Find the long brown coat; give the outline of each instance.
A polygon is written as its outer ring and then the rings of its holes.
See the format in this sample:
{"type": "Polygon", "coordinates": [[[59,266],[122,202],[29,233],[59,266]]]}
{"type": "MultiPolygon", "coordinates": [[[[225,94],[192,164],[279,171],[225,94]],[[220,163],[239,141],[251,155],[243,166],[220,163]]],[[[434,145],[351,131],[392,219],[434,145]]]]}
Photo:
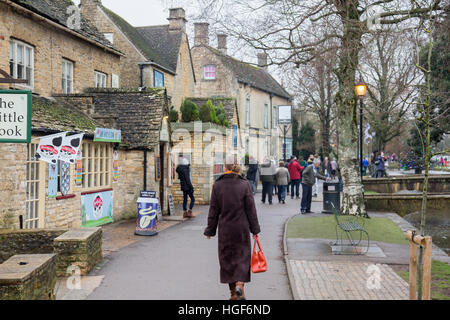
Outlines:
{"type": "Polygon", "coordinates": [[[249,182],[244,178],[236,174],[231,173],[220,176],[213,185],[208,218],[208,225],[203,235],[210,236],[215,236],[218,225],[218,249],[220,268],[220,283],[250,282],[251,244],[250,233],[255,234],[260,233],[260,228],[258,220],[252,191],[249,182]]]}

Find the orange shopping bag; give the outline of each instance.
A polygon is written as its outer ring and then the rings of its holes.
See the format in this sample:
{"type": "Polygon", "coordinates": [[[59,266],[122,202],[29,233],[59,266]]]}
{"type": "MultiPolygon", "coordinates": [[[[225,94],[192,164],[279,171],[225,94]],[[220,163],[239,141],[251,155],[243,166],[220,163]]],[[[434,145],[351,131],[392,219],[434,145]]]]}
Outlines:
{"type": "Polygon", "coordinates": [[[257,236],[256,235],[251,262],[251,271],[254,273],[258,273],[267,271],[267,262],[264,255],[259,241],[259,237],[257,236]],[[256,251],[256,244],[258,245],[259,251],[256,251]]]}

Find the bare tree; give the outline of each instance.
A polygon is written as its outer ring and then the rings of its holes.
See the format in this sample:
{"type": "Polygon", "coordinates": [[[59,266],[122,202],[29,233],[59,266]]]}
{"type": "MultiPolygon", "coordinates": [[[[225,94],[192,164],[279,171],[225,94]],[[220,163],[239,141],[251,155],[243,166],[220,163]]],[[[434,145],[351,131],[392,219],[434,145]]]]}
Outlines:
{"type": "Polygon", "coordinates": [[[354,215],[367,216],[363,198],[363,192],[356,153],[358,137],[357,122],[357,99],[354,89],[356,74],[358,69],[361,49],[366,41],[372,37],[370,25],[396,25],[400,28],[406,21],[422,16],[431,11],[440,10],[439,1],[435,1],[432,6],[426,4],[432,0],[422,2],[398,0],[313,0],[309,1],[297,0],[198,0],[208,10],[208,14],[203,16],[223,29],[240,41],[268,54],[270,64],[283,65],[300,65],[310,62],[331,50],[337,50],[336,61],[337,67],[338,89],[334,99],[337,109],[337,124],[339,128],[339,159],[344,186],[341,213],[354,215]],[[375,6],[379,6],[382,10],[371,16],[368,11],[375,6]]]}

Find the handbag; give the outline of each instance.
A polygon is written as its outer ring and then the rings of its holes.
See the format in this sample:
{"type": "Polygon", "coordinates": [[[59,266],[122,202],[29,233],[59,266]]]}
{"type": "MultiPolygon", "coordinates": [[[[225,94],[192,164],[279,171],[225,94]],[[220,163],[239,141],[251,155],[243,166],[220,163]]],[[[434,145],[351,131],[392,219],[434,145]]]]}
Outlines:
{"type": "Polygon", "coordinates": [[[264,255],[262,250],[261,247],[258,236],[256,236],[255,239],[251,261],[251,271],[254,273],[258,273],[267,271],[267,262],[264,255]],[[256,251],[256,245],[258,245],[258,247],[259,251],[256,251]]]}

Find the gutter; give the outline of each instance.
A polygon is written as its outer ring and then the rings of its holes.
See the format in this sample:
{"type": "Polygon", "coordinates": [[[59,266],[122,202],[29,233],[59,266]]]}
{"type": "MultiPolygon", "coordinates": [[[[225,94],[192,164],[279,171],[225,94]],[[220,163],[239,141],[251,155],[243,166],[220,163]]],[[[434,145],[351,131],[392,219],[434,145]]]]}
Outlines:
{"type": "Polygon", "coordinates": [[[49,24],[59,29],[69,33],[88,42],[108,51],[111,53],[121,56],[125,56],[125,54],[115,49],[106,46],[77,32],[76,32],[69,28],[58,23],[54,22],[54,21],[39,14],[27,8],[17,4],[9,0],[0,0],[2,2],[10,6],[19,11],[29,14],[36,19],[49,24]]]}

